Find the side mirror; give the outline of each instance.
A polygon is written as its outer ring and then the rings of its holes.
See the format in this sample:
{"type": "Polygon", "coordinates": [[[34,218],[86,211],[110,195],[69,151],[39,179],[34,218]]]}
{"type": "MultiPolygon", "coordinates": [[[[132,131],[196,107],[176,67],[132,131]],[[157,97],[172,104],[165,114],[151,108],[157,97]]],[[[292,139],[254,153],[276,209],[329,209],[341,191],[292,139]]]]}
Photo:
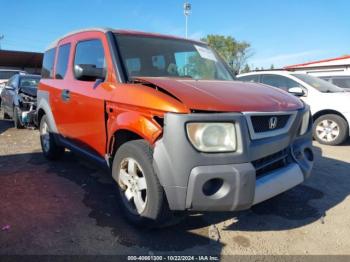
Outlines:
{"type": "Polygon", "coordinates": [[[105,78],[105,70],[102,68],[96,68],[96,66],[91,64],[79,64],[74,66],[74,72],[76,79],[84,81],[96,81],[97,79],[104,80],[105,78]]]}
{"type": "Polygon", "coordinates": [[[305,95],[306,94],[304,90],[302,89],[304,88],[298,87],[293,87],[291,88],[290,89],[289,87],[288,92],[296,96],[301,97],[305,95]]]}

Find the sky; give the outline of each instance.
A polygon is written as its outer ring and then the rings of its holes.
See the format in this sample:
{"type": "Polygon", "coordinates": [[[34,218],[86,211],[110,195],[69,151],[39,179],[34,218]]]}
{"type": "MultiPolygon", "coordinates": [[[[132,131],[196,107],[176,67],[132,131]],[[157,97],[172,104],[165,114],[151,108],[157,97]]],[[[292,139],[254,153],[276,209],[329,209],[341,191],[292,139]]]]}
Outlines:
{"type": "MultiPolygon", "coordinates": [[[[199,39],[208,34],[219,34],[231,36],[240,41],[248,41],[251,45],[251,56],[248,61],[249,66],[269,68],[272,63],[276,67],[345,55],[350,53],[350,0],[344,0],[210,0],[190,0],[192,7],[192,12],[189,18],[189,38],[199,39]]],[[[183,6],[184,0],[83,0],[0,0],[0,36],[4,34],[4,39],[0,40],[1,48],[8,50],[36,51],[43,52],[50,43],[61,36],[73,30],[92,27],[109,27],[123,29],[130,29],[184,36],[185,32],[185,21],[183,13],[183,6]]]]}

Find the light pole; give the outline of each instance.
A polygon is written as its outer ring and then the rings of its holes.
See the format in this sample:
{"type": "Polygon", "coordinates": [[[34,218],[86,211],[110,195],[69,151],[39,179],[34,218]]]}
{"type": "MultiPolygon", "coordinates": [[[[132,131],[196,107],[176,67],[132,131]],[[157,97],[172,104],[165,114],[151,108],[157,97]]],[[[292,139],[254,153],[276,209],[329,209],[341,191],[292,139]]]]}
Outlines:
{"type": "Polygon", "coordinates": [[[186,1],[184,4],[184,8],[185,22],[185,37],[188,38],[188,18],[191,12],[191,4],[186,1]]]}
{"type": "Polygon", "coordinates": [[[5,39],[4,38],[4,35],[0,35],[0,51],[2,49],[1,46],[1,40],[5,39]]]}

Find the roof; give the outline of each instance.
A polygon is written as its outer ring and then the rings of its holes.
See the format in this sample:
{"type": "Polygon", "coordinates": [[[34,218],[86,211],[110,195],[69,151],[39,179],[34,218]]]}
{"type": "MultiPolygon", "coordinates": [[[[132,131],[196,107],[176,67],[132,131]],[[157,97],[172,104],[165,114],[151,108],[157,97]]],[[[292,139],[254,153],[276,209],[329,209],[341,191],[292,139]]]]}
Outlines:
{"type": "Polygon", "coordinates": [[[26,78],[30,77],[33,78],[41,78],[41,76],[36,74],[20,74],[20,78],[26,78]]]}
{"type": "Polygon", "coordinates": [[[79,33],[91,31],[97,31],[105,33],[114,29],[109,28],[87,28],[85,29],[84,29],[72,31],[66,34],[52,42],[46,49],[47,50],[48,50],[56,46],[57,46],[58,42],[63,39],[69,36],[79,33]]]}
{"type": "Polygon", "coordinates": [[[52,48],[56,46],[60,40],[72,35],[84,32],[95,31],[106,33],[109,32],[126,35],[135,35],[153,37],[159,37],[171,39],[185,40],[199,43],[203,43],[203,42],[191,39],[188,39],[181,37],[170,35],[147,32],[131,30],[114,29],[110,28],[106,28],[100,27],[102,28],[96,27],[98,28],[90,28],[78,30],[70,32],[56,40],[51,43],[46,49],[47,50],[52,48]]]}
{"type": "Polygon", "coordinates": [[[20,72],[18,73],[22,72],[26,72],[25,71],[17,69],[12,69],[0,68],[0,72],[5,72],[3,71],[10,72],[20,72]]]}
{"type": "Polygon", "coordinates": [[[291,69],[305,67],[322,66],[339,65],[350,64],[350,55],[346,55],[344,56],[333,58],[315,61],[300,64],[290,65],[283,68],[287,69],[291,69]]]}
{"type": "Polygon", "coordinates": [[[41,68],[42,64],[43,57],[43,53],[31,52],[16,51],[4,50],[0,50],[0,66],[7,67],[29,68],[41,68]]]}
{"type": "Polygon", "coordinates": [[[262,70],[258,71],[254,71],[250,72],[237,75],[236,77],[239,77],[237,78],[244,76],[252,75],[267,74],[278,74],[280,75],[285,74],[289,74],[292,72],[285,70],[262,70]]]}

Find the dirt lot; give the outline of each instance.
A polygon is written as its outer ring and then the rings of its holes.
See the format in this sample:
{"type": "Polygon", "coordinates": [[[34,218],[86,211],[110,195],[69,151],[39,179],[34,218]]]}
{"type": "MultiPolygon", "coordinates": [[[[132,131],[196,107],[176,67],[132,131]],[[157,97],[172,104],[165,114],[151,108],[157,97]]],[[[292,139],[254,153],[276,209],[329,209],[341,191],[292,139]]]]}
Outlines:
{"type": "Polygon", "coordinates": [[[15,130],[11,122],[0,120],[0,254],[170,254],[211,254],[215,255],[230,254],[350,254],[350,143],[340,147],[328,147],[315,144],[316,162],[312,178],[305,183],[281,195],[254,207],[249,211],[230,213],[193,214],[186,217],[175,227],[151,231],[136,229],[126,224],[120,215],[120,209],[115,204],[115,187],[112,180],[105,174],[69,152],[59,162],[47,162],[41,154],[37,130],[15,130]]]}

